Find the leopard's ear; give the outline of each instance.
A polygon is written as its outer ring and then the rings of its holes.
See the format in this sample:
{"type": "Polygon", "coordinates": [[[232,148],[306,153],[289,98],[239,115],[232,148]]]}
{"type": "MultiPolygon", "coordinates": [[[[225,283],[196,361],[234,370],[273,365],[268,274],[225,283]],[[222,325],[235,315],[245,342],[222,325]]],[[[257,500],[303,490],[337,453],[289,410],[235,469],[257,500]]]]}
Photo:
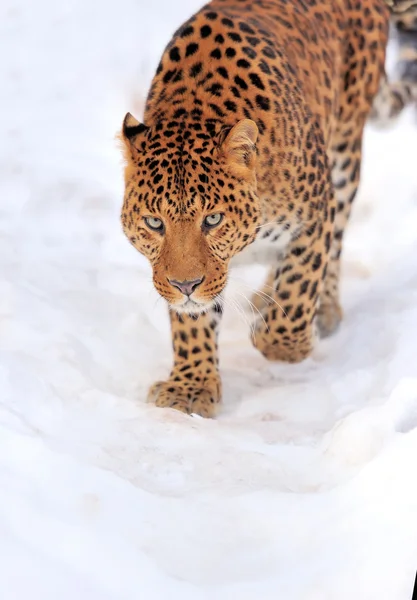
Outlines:
{"type": "Polygon", "coordinates": [[[255,122],[249,119],[243,119],[231,128],[227,128],[220,133],[220,145],[219,149],[221,154],[225,160],[237,174],[245,176],[245,170],[249,173],[254,171],[256,155],[256,142],[258,135],[258,128],[255,122]]]}
{"type": "Polygon", "coordinates": [[[122,130],[120,136],[119,136],[124,146],[125,150],[132,152],[144,149],[144,145],[146,134],[150,128],[146,126],[138,121],[132,114],[128,112],[123,121],[122,130]]]}

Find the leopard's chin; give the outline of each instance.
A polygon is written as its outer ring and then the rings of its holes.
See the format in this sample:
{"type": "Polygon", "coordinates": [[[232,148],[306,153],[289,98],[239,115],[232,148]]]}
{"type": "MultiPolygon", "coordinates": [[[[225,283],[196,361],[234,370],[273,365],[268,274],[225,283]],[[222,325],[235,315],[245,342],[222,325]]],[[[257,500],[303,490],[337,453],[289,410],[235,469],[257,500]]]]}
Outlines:
{"type": "Polygon", "coordinates": [[[222,311],[223,302],[220,294],[210,300],[206,301],[197,301],[190,298],[185,300],[182,304],[170,304],[170,308],[180,314],[187,314],[193,316],[197,316],[203,314],[207,312],[213,308],[220,312],[222,311]]]}
{"type": "Polygon", "coordinates": [[[193,300],[189,299],[184,302],[185,303],[179,304],[170,304],[171,308],[180,314],[198,315],[206,313],[213,305],[213,301],[209,302],[197,302],[193,300]]]}

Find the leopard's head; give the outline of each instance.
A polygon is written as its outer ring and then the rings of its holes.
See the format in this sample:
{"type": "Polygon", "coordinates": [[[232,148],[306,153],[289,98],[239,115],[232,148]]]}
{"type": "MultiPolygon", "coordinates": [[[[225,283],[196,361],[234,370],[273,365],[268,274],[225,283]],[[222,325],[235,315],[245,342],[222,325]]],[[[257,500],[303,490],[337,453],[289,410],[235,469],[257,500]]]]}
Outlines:
{"type": "Polygon", "coordinates": [[[176,311],[191,313],[203,312],[218,301],[227,281],[228,268],[231,258],[254,240],[260,217],[255,174],[257,127],[253,121],[245,119],[230,127],[223,127],[212,119],[192,123],[163,120],[150,127],[143,125],[128,113],[125,118],[121,134],[126,162],[125,173],[125,192],[122,213],[123,230],[130,241],[149,260],[153,269],[153,280],[156,289],[176,311]]]}

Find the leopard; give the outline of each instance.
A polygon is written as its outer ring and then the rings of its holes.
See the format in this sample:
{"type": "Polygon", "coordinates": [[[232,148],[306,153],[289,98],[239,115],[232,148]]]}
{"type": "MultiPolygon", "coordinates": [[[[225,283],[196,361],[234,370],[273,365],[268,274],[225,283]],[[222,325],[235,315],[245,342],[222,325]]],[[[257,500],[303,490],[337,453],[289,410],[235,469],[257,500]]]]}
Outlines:
{"type": "Polygon", "coordinates": [[[389,0],[212,0],[178,28],[165,48],[150,87],[142,121],[127,112],[120,133],[124,162],[124,195],[121,213],[122,230],[129,241],[151,264],[154,288],[167,302],[172,336],[173,366],[167,379],[152,384],[147,400],[162,408],[172,408],[189,415],[215,419],[222,407],[222,385],[219,362],[218,339],[229,275],[235,264],[250,262],[255,255],[264,256],[268,271],[264,285],[252,299],[258,311],[251,333],[252,344],[267,360],[298,363],[310,356],[318,340],[336,332],[342,319],[339,285],[343,237],[360,181],[363,130],[376,98],[381,97],[381,80],[385,85],[385,102],[394,107],[400,93],[389,88],[385,70],[385,55],[393,9],[389,0]]]}

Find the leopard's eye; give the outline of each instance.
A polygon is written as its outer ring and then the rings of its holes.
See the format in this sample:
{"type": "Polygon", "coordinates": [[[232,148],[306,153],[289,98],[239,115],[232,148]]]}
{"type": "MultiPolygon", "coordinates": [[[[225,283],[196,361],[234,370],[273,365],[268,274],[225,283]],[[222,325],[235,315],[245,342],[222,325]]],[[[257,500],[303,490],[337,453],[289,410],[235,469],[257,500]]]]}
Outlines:
{"type": "Polygon", "coordinates": [[[161,219],[154,217],[144,217],[144,220],[148,227],[153,230],[158,232],[161,233],[164,231],[164,225],[161,219]]]}
{"type": "Polygon", "coordinates": [[[213,228],[217,226],[222,222],[223,218],[224,215],[220,213],[217,213],[209,215],[204,219],[203,224],[206,229],[208,229],[213,228]]]}

